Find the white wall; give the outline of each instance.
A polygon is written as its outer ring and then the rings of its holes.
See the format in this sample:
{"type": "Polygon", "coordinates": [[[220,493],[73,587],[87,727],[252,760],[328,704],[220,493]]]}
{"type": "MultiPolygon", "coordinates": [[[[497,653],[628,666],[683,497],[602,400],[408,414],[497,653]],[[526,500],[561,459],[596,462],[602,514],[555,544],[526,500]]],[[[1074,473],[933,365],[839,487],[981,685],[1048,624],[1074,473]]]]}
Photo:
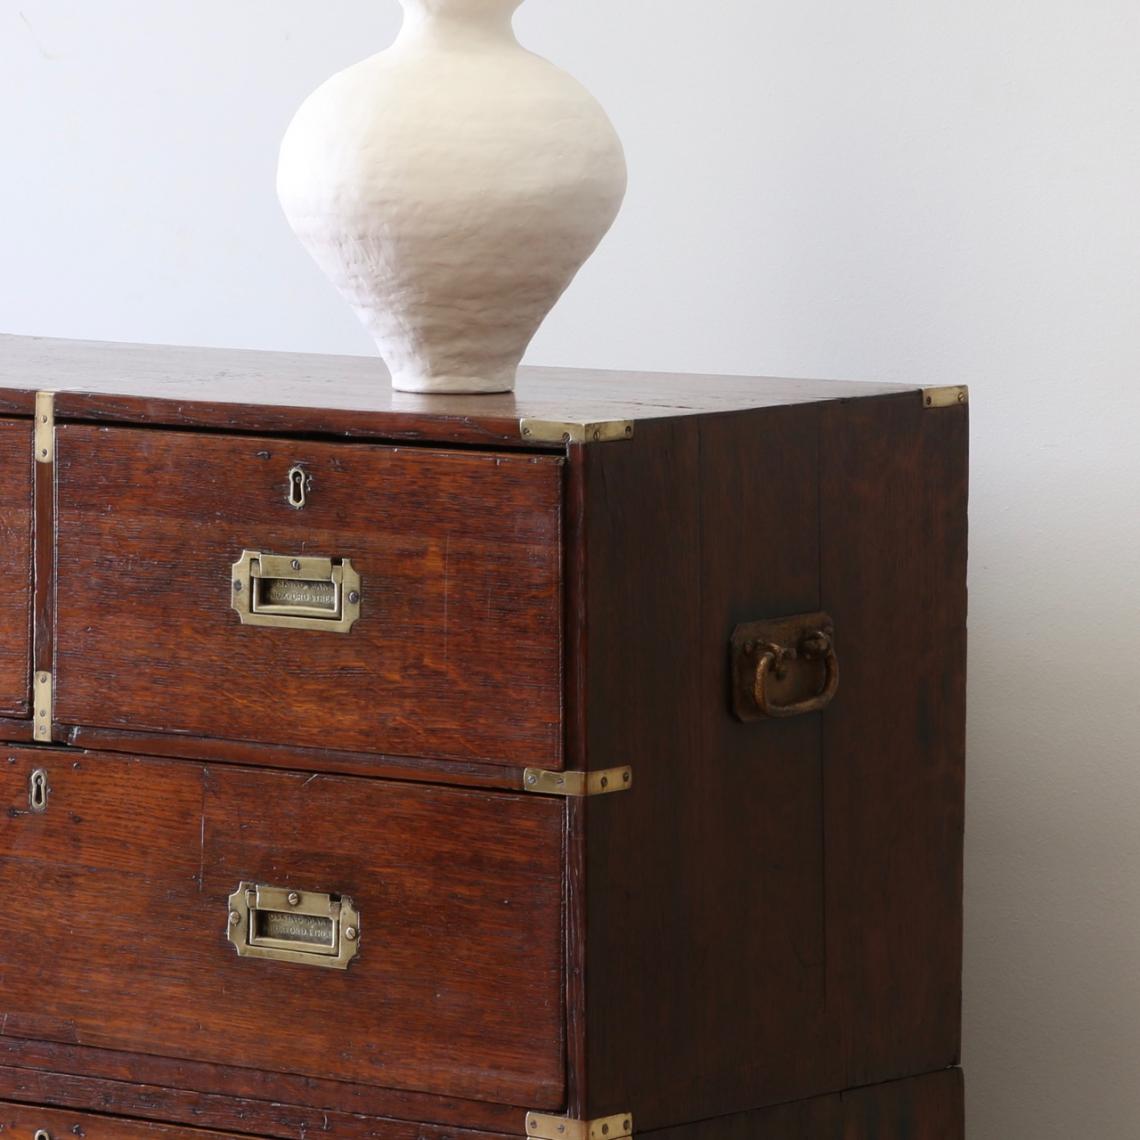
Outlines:
{"type": "MultiPolygon", "coordinates": [[[[516,22],[524,42],[575,72],[606,105],[626,142],[633,180],[624,216],[535,341],[532,361],[972,384],[973,452],[966,1042],[971,1140],[1134,1140],[1140,1133],[1140,661],[1137,640],[1140,593],[1140,6],[1130,0],[911,0],[680,3],[676,0],[528,0],[516,22]]],[[[22,0],[0,4],[0,328],[18,333],[368,353],[372,346],[287,232],[272,195],[276,142],[297,102],[328,73],[390,40],[399,22],[395,0],[22,0]]]]}

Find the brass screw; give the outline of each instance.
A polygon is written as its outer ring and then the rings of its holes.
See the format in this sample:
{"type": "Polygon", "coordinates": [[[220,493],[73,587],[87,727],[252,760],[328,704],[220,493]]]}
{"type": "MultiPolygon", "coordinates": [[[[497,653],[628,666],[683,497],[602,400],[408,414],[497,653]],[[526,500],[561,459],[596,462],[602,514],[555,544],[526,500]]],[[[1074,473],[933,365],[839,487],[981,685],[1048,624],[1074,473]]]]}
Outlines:
{"type": "Polygon", "coordinates": [[[527,775],[526,779],[526,783],[531,786],[535,785],[538,781],[538,777],[532,773],[527,775]]]}
{"type": "Polygon", "coordinates": [[[627,771],[623,773],[623,781],[628,784],[631,779],[631,772],[627,771]]]}
{"type": "Polygon", "coordinates": [[[358,935],[357,928],[350,926],[345,929],[345,937],[347,941],[351,942],[355,941],[358,935]]]}
{"type": "Polygon", "coordinates": [[[291,562],[291,566],[294,571],[299,571],[301,568],[301,562],[297,559],[293,559],[291,562]]]}
{"type": "Polygon", "coordinates": [[[349,604],[357,604],[360,600],[360,593],[354,590],[349,592],[348,597],[349,604]]]}
{"type": "Polygon", "coordinates": [[[288,894],[287,899],[290,906],[297,906],[301,902],[299,893],[294,891],[288,894]]]}
{"type": "Polygon", "coordinates": [[[235,926],[239,924],[241,920],[241,916],[239,912],[235,911],[230,911],[229,918],[230,925],[235,926]]]}

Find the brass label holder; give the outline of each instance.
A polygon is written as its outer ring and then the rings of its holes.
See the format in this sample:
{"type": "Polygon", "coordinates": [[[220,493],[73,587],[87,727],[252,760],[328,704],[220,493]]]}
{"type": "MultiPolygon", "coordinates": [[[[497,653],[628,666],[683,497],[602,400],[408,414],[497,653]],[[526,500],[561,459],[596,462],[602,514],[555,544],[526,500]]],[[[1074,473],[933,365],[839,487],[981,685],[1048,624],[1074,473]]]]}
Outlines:
{"type": "Polygon", "coordinates": [[[231,605],[244,625],[316,630],[347,634],[360,616],[361,596],[360,578],[349,560],[307,556],[290,557],[246,550],[231,569],[231,605]]]}
{"type": "Polygon", "coordinates": [[[242,882],[228,900],[227,935],[239,956],[301,963],[324,968],[345,970],[358,951],[360,936],[360,916],[349,897],[242,882]]]}

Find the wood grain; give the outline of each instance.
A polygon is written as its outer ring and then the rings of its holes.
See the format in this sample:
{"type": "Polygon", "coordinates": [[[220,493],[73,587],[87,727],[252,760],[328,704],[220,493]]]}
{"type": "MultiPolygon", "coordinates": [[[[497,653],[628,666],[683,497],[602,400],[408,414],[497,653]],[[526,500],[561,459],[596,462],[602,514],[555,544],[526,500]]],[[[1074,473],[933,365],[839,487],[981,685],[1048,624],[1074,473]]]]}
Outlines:
{"type": "MultiPolygon", "coordinates": [[[[0,1071],[10,1072],[8,1091],[0,1090],[0,1096],[74,1105],[98,1103],[125,1115],[141,1115],[147,1103],[152,1119],[201,1121],[215,1127],[228,1127],[259,1102],[269,1102],[292,1120],[308,1121],[334,1112],[515,1134],[527,1110],[522,1106],[470,1100],[314,1077],[46,1041],[22,1039],[0,1034],[0,1071]],[[98,1098],[84,1101],[82,1089],[98,1098]]],[[[266,1122],[258,1130],[268,1133],[274,1129],[266,1122]]]]}
{"type": "Polygon", "coordinates": [[[656,419],[843,398],[900,390],[900,386],[845,382],[547,368],[522,368],[516,393],[490,396],[422,395],[392,392],[385,366],[377,359],[55,340],[0,336],[0,414],[29,414],[35,389],[58,389],[57,418],[292,434],[320,434],[500,447],[531,446],[520,435],[519,419],[591,422],[614,419],[656,419]]]}
{"type": "Polygon", "coordinates": [[[953,1069],[755,1111],[647,1133],[649,1140],[964,1140],[962,1076],[960,1070],[953,1069]]]}
{"type": "MultiPolygon", "coordinates": [[[[42,1130],[53,1136],[75,1136],[90,1140],[228,1140],[239,1140],[236,1134],[185,1128],[176,1128],[74,1111],[63,1111],[32,1106],[0,1102],[0,1136],[11,1136],[13,1140],[30,1140],[33,1134],[42,1130]]],[[[0,1088],[7,1084],[4,1073],[0,1072],[0,1088]]],[[[7,1089],[3,1095],[13,1095],[7,1089]]]]}
{"type": "Polygon", "coordinates": [[[30,422],[0,421],[0,485],[3,489],[3,506],[0,510],[0,715],[16,718],[27,717],[30,713],[31,687],[31,630],[33,483],[32,429],[30,422]]]}
{"type": "Polygon", "coordinates": [[[0,949],[6,1034],[551,1109],[560,1106],[565,1088],[561,960],[561,887],[562,803],[537,797],[173,762],[42,750],[12,751],[0,769],[0,801],[10,817],[0,839],[0,889],[35,901],[36,938],[4,939],[0,949]],[[361,954],[346,972],[239,957],[225,938],[227,897],[242,880],[350,895],[362,914],[361,954]],[[46,814],[28,813],[27,780],[34,767],[46,768],[51,790],[46,814]]]}
{"type": "Polygon", "coordinates": [[[45,1129],[57,1140],[73,1136],[89,1140],[211,1140],[222,1137],[246,1137],[251,1133],[282,1140],[306,1140],[316,1134],[336,1140],[514,1140],[515,1134],[496,1133],[374,1117],[338,1111],[304,1109],[271,1101],[238,1100],[184,1093],[160,1087],[0,1068],[0,1097],[35,1100],[36,1105],[0,1103],[0,1137],[11,1135],[11,1140],[30,1140],[35,1129],[45,1129]],[[193,1124],[193,1128],[172,1127],[146,1121],[169,1120],[193,1124]],[[80,1110],[97,1107],[98,1115],[80,1110]],[[144,1119],[124,1119],[127,1113],[144,1119]],[[60,1106],[44,1109],[41,1104],[60,1106]]]}
{"type": "Polygon", "coordinates": [[[71,746],[86,749],[199,760],[222,764],[239,764],[281,768],[311,773],[320,772],[447,784],[464,787],[481,787],[520,791],[524,789],[524,768],[504,767],[483,761],[466,762],[351,752],[325,748],[312,749],[153,732],[71,726],[58,737],[71,746]]]}
{"type": "Polygon", "coordinates": [[[841,693],[823,717],[827,839],[828,991],[838,1008],[844,1085],[858,1085],[950,1065],[958,1060],[960,1036],[966,659],[967,408],[925,409],[914,399],[895,396],[821,409],[821,606],[834,617],[842,667],[841,693]]]}
{"type": "Polygon", "coordinates": [[[56,718],[61,724],[152,731],[306,747],[560,768],[561,764],[561,459],[546,457],[291,441],[65,425],[57,429],[56,718]],[[362,580],[362,617],[348,634],[242,626],[231,606],[231,566],[244,550],[350,558],[362,580]],[[312,476],[307,507],[296,511],[286,502],[289,469],[297,463],[312,476]]]}
{"type": "Polygon", "coordinates": [[[727,706],[728,639],[738,621],[814,609],[818,599],[817,413],[806,407],[664,425],[625,448],[592,450],[589,579],[591,767],[605,767],[622,755],[635,763],[633,791],[587,805],[588,1116],[630,1110],[643,1130],[838,1087],[836,1064],[827,1050],[819,722],[814,716],[759,726],[736,723],[727,706]]]}

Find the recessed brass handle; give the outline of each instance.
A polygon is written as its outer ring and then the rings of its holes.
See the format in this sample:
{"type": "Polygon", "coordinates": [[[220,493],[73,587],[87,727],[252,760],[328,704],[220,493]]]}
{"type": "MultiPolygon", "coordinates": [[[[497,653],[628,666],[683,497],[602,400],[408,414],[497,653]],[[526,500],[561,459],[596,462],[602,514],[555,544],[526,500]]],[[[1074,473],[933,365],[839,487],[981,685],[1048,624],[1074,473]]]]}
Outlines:
{"type": "Polygon", "coordinates": [[[34,1133],[33,1140],[53,1140],[50,1134],[47,1130],[39,1129],[34,1133]]]}
{"type": "Polygon", "coordinates": [[[326,968],[345,970],[357,953],[360,941],[360,917],[351,899],[343,896],[242,882],[228,900],[227,917],[227,937],[237,950],[238,956],[296,962],[326,968]]]}
{"type": "Polygon", "coordinates": [[[361,581],[349,560],[307,556],[283,556],[245,550],[231,569],[231,604],[243,624],[348,633],[361,614],[361,581]]]}
{"type": "Polygon", "coordinates": [[[827,614],[815,613],[780,619],[748,623],[737,627],[732,637],[733,710],[739,719],[746,721],[769,718],[785,718],[813,713],[826,708],[835,696],[839,685],[839,663],[835,648],[833,623],[827,614]],[[782,688],[786,692],[778,697],[776,690],[782,688]]]}

